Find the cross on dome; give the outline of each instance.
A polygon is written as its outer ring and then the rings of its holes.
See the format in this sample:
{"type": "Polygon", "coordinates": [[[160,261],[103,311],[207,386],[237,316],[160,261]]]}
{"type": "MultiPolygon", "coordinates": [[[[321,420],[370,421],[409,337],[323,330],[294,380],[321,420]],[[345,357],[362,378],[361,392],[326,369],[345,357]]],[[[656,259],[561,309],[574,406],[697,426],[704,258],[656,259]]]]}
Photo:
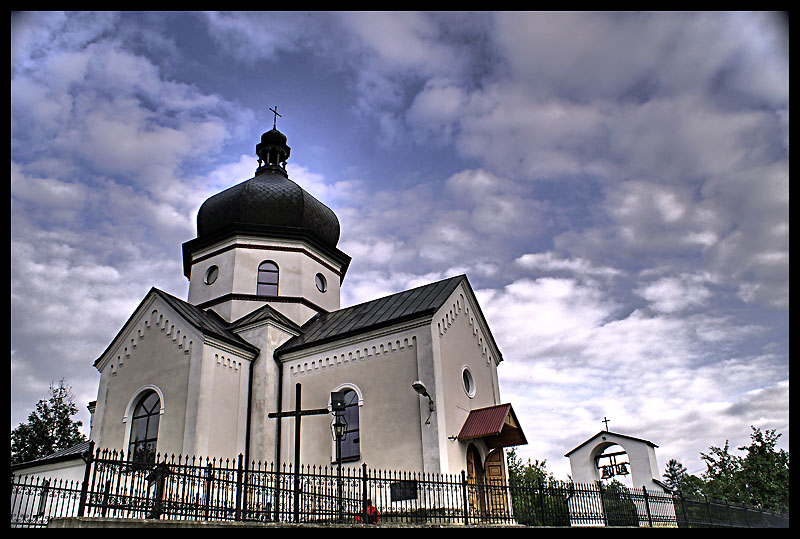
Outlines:
{"type": "Polygon", "coordinates": [[[277,129],[276,128],[277,117],[283,117],[277,111],[277,106],[275,106],[273,110],[273,108],[267,109],[275,114],[274,115],[273,129],[277,129]]]}

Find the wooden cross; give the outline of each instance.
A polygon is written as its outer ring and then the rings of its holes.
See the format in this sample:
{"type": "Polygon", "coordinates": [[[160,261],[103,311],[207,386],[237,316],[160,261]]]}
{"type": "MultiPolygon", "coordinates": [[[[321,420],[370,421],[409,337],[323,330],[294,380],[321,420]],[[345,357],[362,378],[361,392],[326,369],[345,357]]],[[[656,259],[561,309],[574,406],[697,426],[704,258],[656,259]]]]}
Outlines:
{"type": "MultiPolygon", "coordinates": [[[[294,502],[295,521],[297,521],[299,514],[299,495],[300,443],[300,437],[301,417],[311,415],[321,415],[331,413],[327,408],[302,410],[301,403],[301,383],[296,383],[296,405],[295,410],[291,411],[277,412],[268,414],[268,418],[276,418],[295,417],[294,457],[295,455],[294,463],[295,467],[294,472],[294,482],[295,486],[294,490],[295,504],[294,502]]],[[[276,514],[278,509],[276,504],[276,514]]]]}
{"type": "Polygon", "coordinates": [[[606,423],[605,424],[605,430],[608,431],[608,424],[609,420],[604,416],[604,420],[602,422],[606,423]]]}
{"type": "Polygon", "coordinates": [[[274,120],[273,129],[276,129],[276,125],[277,117],[283,117],[277,111],[277,107],[276,105],[274,109],[270,108],[269,110],[274,113],[274,120]]]}

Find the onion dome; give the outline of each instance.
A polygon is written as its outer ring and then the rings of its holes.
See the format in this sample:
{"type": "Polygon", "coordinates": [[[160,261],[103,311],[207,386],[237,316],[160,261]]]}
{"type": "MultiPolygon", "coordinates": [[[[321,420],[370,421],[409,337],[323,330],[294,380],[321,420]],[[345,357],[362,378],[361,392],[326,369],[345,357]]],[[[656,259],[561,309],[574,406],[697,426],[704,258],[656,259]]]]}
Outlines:
{"type": "Polygon", "coordinates": [[[335,248],[340,236],[340,224],[333,211],[290,179],[284,165],[291,152],[285,135],[274,128],[262,135],[261,141],[255,148],[260,161],[254,177],[217,194],[206,200],[198,211],[197,222],[198,239],[208,238],[227,231],[255,233],[260,235],[291,238],[304,237],[321,242],[324,246],[335,248]]]}

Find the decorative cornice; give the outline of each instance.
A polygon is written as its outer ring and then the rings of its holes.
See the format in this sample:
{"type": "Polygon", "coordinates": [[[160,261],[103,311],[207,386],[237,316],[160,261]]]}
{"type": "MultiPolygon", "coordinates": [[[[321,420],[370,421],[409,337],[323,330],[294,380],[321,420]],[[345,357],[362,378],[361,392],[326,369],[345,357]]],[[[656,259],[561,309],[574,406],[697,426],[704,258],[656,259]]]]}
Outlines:
{"type": "Polygon", "coordinates": [[[416,349],[416,336],[408,333],[400,339],[396,334],[392,339],[377,340],[379,339],[371,339],[370,345],[364,346],[365,342],[355,343],[350,343],[331,350],[337,352],[332,354],[319,352],[315,354],[303,354],[295,364],[287,362],[291,376],[300,376],[322,370],[329,370],[344,365],[365,361],[376,357],[380,357],[405,350],[416,349]]]}
{"type": "Polygon", "coordinates": [[[462,313],[466,315],[464,319],[469,326],[476,345],[488,363],[493,362],[497,365],[502,361],[502,357],[492,336],[485,324],[485,320],[480,312],[477,302],[473,303],[471,294],[466,295],[460,291],[457,297],[453,298],[449,308],[444,304],[438,312],[437,330],[440,338],[444,338],[449,329],[462,313]]]}
{"type": "Polygon", "coordinates": [[[203,338],[203,344],[211,346],[220,351],[236,355],[237,357],[251,361],[255,359],[258,354],[235,347],[220,340],[213,338],[212,336],[204,335],[203,338]]]}
{"type": "Polygon", "coordinates": [[[342,337],[338,339],[325,342],[315,346],[299,349],[276,356],[283,363],[288,363],[299,358],[303,358],[326,353],[348,347],[350,348],[357,347],[366,342],[382,339],[387,336],[409,331],[419,327],[430,326],[432,318],[428,315],[410,320],[403,321],[396,324],[380,328],[375,330],[342,337]]]}

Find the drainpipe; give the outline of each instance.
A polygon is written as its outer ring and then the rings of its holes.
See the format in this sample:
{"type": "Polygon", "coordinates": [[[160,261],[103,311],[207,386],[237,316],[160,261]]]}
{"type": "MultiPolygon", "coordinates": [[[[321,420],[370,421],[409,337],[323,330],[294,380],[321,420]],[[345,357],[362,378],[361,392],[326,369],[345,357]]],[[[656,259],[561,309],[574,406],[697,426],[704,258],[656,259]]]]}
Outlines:
{"type": "Polygon", "coordinates": [[[253,381],[253,374],[254,364],[260,355],[260,353],[249,362],[248,387],[246,421],[245,448],[244,454],[245,462],[245,468],[249,465],[251,429],[252,403],[253,381]]]}
{"type": "MultiPolygon", "coordinates": [[[[282,361],[273,353],[273,358],[276,363],[278,371],[277,381],[278,383],[277,387],[276,408],[278,413],[282,413],[282,393],[283,371],[282,361]]],[[[276,420],[275,449],[275,466],[280,467],[281,430],[282,421],[279,416],[276,420]]]]}

